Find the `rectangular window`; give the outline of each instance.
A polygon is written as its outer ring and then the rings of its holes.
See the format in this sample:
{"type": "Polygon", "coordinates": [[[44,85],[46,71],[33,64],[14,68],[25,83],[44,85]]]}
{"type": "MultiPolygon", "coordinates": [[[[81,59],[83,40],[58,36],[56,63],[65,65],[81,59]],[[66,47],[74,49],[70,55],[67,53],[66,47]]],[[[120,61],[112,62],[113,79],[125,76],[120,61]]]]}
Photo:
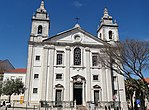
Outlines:
{"type": "Polygon", "coordinates": [[[92,66],[97,66],[97,55],[93,55],[92,58],[92,66]]]}
{"type": "Polygon", "coordinates": [[[20,76],[17,78],[22,81],[22,78],[24,77],[20,76]]]}
{"type": "Polygon", "coordinates": [[[39,74],[34,74],[34,79],[38,79],[39,78],[39,74]]]}
{"type": "Polygon", "coordinates": [[[62,74],[56,74],[56,79],[62,79],[62,74]]]}
{"type": "Polygon", "coordinates": [[[33,93],[38,93],[38,88],[33,88],[33,93]]]}
{"type": "Polygon", "coordinates": [[[63,52],[57,52],[57,60],[56,64],[58,65],[62,65],[63,63],[63,52]]]}
{"type": "Polygon", "coordinates": [[[93,80],[98,80],[98,75],[93,75],[93,80]]]}
{"type": "Polygon", "coordinates": [[[36,56],[36,60],[40,61],[38,60],[40,60],[40,56],[36,56]]]}

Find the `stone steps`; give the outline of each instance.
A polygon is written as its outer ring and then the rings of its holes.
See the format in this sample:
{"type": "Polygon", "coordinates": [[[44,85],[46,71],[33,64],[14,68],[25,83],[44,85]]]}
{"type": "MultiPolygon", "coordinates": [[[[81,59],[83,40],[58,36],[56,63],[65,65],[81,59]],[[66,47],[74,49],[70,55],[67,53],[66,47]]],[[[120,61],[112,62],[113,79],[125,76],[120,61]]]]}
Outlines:
{"type": "Polygon", "coordinates": [[[77,105],[76,110],[87,110],[86,106],[81,105],[77,105]]]}

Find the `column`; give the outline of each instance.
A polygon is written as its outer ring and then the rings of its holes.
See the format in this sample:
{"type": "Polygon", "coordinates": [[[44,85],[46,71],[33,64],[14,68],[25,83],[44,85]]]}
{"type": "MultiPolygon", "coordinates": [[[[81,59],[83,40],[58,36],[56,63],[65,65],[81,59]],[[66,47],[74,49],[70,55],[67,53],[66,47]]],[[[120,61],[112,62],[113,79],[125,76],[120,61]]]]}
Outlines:
{"type": "Polygon", "coordinates": [[[65,98],[64,101],[70,101],[70,50],[71,50],[69,46],[68,46],[64,49],[66,49],[66,58],[65,56],[66,60],[65,58],[66,64],[66,68],[65,73],[64,77],[65,75],[65,89],[66,87],[65,91],[65,95],[64,93],[65,98]]]}
{"type": "Polygon", "coordinates": [[[85,48],[86,54],[86,71],[87,79],[86,86],[87,84],[86,88],[87,86],[87,92],[86,90],[87,93],[87,97],[86,95],[87,100],[85,101],[91,101],[92,97],[91,99],[91,78],[90,65],[90,50],[87,46],[87,48],[85,48]],[[88,61],[88,62],[87,63],[87,61],[88,61]]]}
{"type": "Polygon", "coordinates": [[[82,90],[83,94],[82,93],[83,101],[83,105],[86,106],[86,102],[85,104],[86,100],[86,84],[85,86],[86,82],[87,81],[83,80],[82,90]]]}
{"type": "Polygon", "coordinates": [[[48,96],[47,94],[48,98],[47,97],[48,101],[53,101],[54,99],[53,100],[53,95],[56,95],[54,94],[53,94],[53,90],[54,76],[54,52],[55,48],[54,45],[51,45],[49,48],[49,57],[48,55],[49,59],[49,66],[48,64],[49,68],[48,75],[49,73],[48,78],[48,96]]]}
{"type": "Polygon", "coordinates": [[[107,101],[107,85],[106,72],[104,66],[102,69],[102,101],[107,101]]]}
{"type": "Polygon", "coordinates": [[[113,101],[112,86],[112,82],[113,84],[112,79],[111,73],[112,74],[110,69],[108,67],[106,70],[106,74],[107,86],[106,85],[107,89],[108,99],[106,100],[110,101],[113,101]]]}
{"type": "Polygon", "coordinates": [[[32,73],[33,65],[33,59],[34,61],[33,55],[34,51],[33,50],[33,45],[30,45],[29,43],[28,50],[28,56],[27,69],[26,79],[26,83],[25,86],[27,90],[25,92],[25,102],[28,103],[31,101],[31,97],[32,85],[31,87],[32,83],[32,79],[33,75],[32,73]]]}
{"type": "Polygon", "coordinates": [[[43,55],[43,65],[42,63],[43,67],[42,66],[43,70],[41,71],[43,71],[42,75],[41,79],[42,77],[42,81],[40,82],[42,82],[40,86],[41,92],[41,100],[43,101],[47,101],[47,96],[46,98],[47,90],[47,81],[48,67],[48,47],[44,47],[44,48],[43,52],[44,50],[43,55]]]}

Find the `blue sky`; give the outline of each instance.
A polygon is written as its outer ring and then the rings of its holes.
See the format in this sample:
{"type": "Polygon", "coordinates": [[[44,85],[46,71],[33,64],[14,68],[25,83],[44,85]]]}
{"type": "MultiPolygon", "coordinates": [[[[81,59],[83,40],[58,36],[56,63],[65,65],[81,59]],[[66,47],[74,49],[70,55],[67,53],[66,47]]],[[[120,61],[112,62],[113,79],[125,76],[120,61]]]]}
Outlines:
{"type": "MultiPolygon", "coordinates": [[[[79,23],[83,29],[95,35],[96,33],[97,27],[100,21],[100,19],[103,15],[103,11],[106,6],[110,15],[115,19],[116,19],[119,26],[119,31],[120,39],[123,40],[127,38],[134,39],[138,39],[149,40],[149,0],[45,0],[45,6],[50,16],[51,24],[50,32],[50,36],[54,35],[59,32],[66,30],[73,27],[76,22],[74,18],[79,17],[80,19],[79,23]]],[[[30,35],[31,25],[31,18],[33,14],[39,6],[42,0],[1,0],[0,7],[0,35],[1,40],[0,47],[0,60],[8,59],[16,68],[25,68],[27,60],[27,52],[28,40],[30,35]]]]}

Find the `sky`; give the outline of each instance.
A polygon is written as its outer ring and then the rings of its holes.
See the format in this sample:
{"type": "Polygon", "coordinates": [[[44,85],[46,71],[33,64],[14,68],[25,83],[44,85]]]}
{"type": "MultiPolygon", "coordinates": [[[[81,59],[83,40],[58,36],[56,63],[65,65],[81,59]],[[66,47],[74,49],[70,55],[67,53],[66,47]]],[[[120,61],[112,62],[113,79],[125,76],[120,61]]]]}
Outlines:
{"type": "MultiPolygon", "coordinates": [[[[96,36],[97,34],[96,32],[105,7],[108,9],[110,15],[117,21],[119,28],[119,35],[121,40],[130,39],[149,40],[149,0],[45,0],[45,7],[48,12],[50,16],[50,29],[49,36],[52,36],[58,33],[74,27],[76,22],[75,18],[78,17],[80,18],[79,23],[82,28],[92,34],[96,36]]],[[[36,10],[40,6],[41,0],[1,0],[0,7],[0,44],[0,60],[8,59],[12,64],[16,68],[26,68],[27,60],[27,52],[28,42],[31,30],[31,19],[33,14],[36,10]]]]}

